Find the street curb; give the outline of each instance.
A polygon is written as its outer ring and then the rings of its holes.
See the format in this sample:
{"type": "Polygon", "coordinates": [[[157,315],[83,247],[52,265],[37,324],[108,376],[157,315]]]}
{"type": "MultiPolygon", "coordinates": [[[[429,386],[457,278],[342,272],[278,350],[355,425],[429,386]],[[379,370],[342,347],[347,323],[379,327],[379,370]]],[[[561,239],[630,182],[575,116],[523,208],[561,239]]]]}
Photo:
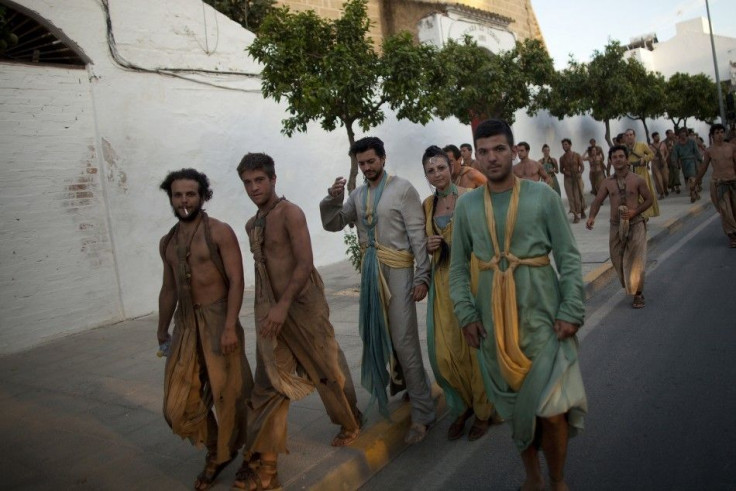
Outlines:
{"type": "MultiPolygon", "coordinates": [[[[325,461],[300,476],[301,485],[294,483],[300,489],[308,489],[312,491],[356,490],[410,446],[404,442],[404,436],[411,423],[411,405],[407,401],[391,414],[391,421],[382,419],[362,432],[359,438],[345,449],[348,455],[343,462],[335,466],[333,462],[325,461]]],[[[431,390],[435,405],[438,423],[448,413],[443,392],[436,383],[433,382],[431,390]]]]}
{"type": "MultiPolygon", "coordinates": [[[[708,200],[697,204],[693,204],[685,214],[672,218],[663,224],[663,228],[653,235],[650,235],[647,240],[647,246],[650,247],[658,243],[668,236],[673,234],[681,229],[686,221],[701,214],[713,204],[708,200]]],[[[584,284],[586,300],[606,286],[616,275],[609,257],[602,265],[591,271],[584,276],[584,284]]]]}
{"type": "MultiPolygon", "coordinates": [[[[290,489],[307,489],[314,491],[354,490],[361,486],[410,446],[403,442],[404,435],[410,424],[411,418],[411,407],[409,403],[404,403],[392,413],[390,421],[382,419],[375,424],[364,430],[360,437],[349,447],[345,448],[342,460],[336,467],[333,460],[329,459],[300,475],[298,479],[285,486],[290,489]]],[[[671,219],[664,223],[663,228],[648,238],[647,245],[651,246],[681,229],[687,220],[704,212],[712,204],[709,200],[691,206],[685,214],[671,219]]],[[[586,300],[606,286],[615,277],[615,273],[609,258],[606,262],[584,276],[586,300]]],[[[436,401],[437,421],[448,414],[444,395],[437,385],[433,384],[432,389],[433,397],[436,401]]]]}

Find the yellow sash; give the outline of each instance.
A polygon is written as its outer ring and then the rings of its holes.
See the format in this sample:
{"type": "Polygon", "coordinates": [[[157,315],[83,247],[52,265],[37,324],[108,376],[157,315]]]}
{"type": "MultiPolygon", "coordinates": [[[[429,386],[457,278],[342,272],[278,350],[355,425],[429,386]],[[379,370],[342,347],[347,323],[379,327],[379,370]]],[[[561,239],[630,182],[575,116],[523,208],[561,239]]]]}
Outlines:
{"type": "Polygon", "coordinates": [[[515,177],[506,221],[504,250],[500,251],[497,235],[492,202],[488,185],[485,189],[484,205],[487,222],[495,254],[490,261],[477,260],[480,270],[490,270],[494,272],[491,297],[494,331],[500,370],[503,377],[514,391],[519,390],[532,363],[524,354],[519,345],[518,317],[514,271],[518,265],[535,266],[543,266],[551,264],[548,255],[521,259],[510,253],[510,244],[517,216],[521,181],[515,177]],[[499,262],[505,258],[509,265],[505,271],[500,271],[499,262]]]}

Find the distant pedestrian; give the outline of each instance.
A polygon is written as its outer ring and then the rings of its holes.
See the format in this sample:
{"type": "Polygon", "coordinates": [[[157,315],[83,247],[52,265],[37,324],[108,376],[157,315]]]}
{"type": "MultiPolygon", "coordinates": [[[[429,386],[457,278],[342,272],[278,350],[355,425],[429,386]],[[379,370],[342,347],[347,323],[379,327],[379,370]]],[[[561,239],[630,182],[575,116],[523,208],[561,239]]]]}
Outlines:
{"type": "Polygon", "coordinates": [[[736,145],[724,141],[725,127],[720,124],[713,124],[710,129],[710,133],[713,143],[706,151],[703,163],[695,179],[700,183],[708,167],[712,162],[713,170],[711,178],[710,191],[711,199],[720,215],[723,229],[729,239],[730,248],[736,248],[736,145]]]}
{"type": "Polygon", "coordinates": [[[589,161],[589,179],[591,186],[591,193],[595,196],[601,183],[606,176],[605,161],[603,150],[596,142],[595,138],[591,138],[589,142],[590,145],[582,157],[584,161],[589,161]]]}
{"type": "Polygon", "coordinates": [[[537,182],[541,181],[546,183],[548,181],[549,177],[544,168],[540,163],[529,158],[529,153],[530,147],[528,143],[524,142],[519,142],[517,145],[517,151],[520,161],[513,166],[513,171],[516,176],[523,179],[528,179],[537,182]]]}
{"type": "Polygon", "coordinates": [[[486,180],[482,173],[471,166],[463,165],[463,161],[461,157],[461,151],[454,145],[448,145],[443,148],[450,162],[453,182],[456,186],[472,189],[484,185],[486,180]]]}
{"type": "Polygon", "coordinates": [[[668,160],[669,154],[666,143],[661,141],[659,133],[655,131],[652,134],[652,142],[649,146],[654,156],[651,162],[651,168],[652,176],[658,195],[658,199],[664,199],[669,193],[668,187],[669,175],[669,171],[668,160]]]}
{"type": "Polygon", "coordinates": [[[634,130],[630,128],[624,132],[624,140],[628,150],[628,160],[633,172],[641,177],[645,182],[653,198],[653,202],[649,208],[644,211],[643,218],[647,220],[652,217],[656,217],[660,215],[658,202],[655,196],[655,189],[649,171],[650,163],[654,157],[654,153],[645,142],[640,142],[636,141],[636,134],[634,130]]]}
{"type": "Polygon", "coordinates": [[[556,159],[550,156],[550,149],[549,145],[545,143],[542,147],[543,157],[538,161],[542,165],[549,178],[548,183],[561,197],[561,190],[556,175],[560,172],[557,161],[556,159]]]}
{"type": "Polygon", "coordinates": [[[643,178],[629,171],[628,147],[624,145],[617,145],[608,150],[614,169],[614,175],[605,180],[591,206],[590,215],[585,226],[592,230],[597,215],[603,202],[609,195],[611,202],[610,229],[609,236],[610,258],[622,285],[633,298],[632,306],[637,309],[646,306],[643,293],[645,274],[647,247],[646,224],[642,214],[652,205],[653,197],[649,188],[643,178]]]}
{"type": "Polygon", "coordinates": [[[684,127],[679,129],[678,134],[678,138],[672,151],[672,157],[680,168],[687,183],[690,195],[690,201],[693,202],[700,199],[700,195],[698,190],[697,177],[698,166],[702,161],[701,153],[695,140],[688,137],[688,130],[684,127]]]}
{"type": "Polygon", "coordinates": [[[565,138],[561,142],[564,153],[559,159],[561,170],[564,176],[564,185],[569,205],[569,213],[573,214],[573,223],[579,223],[580,219],[585,217],[585,211],[586,207],[582,174],[584,170],[584,165],[581,155],[572,150],[572,144],[570,138],[565,138]]]}
{"type": "Polygon", "coordinates": [[[680,176],[681,169],[679,163],[675,157],[673,152],[676,141],[676,137],[674,131],[669,128],[666,132],[665,142],[667,150],[667,162],[669,174],[667,184],[670,191],[679,194],[681,185],[680,176]]]}
{"type": "Polygon", "coordinates": [[[462,159],[462,165],[465,166],[471,167],[477,170],[481,170],[478,168],[477,161],[472,157],[473,153],[473,148],[471,144],[467,143],[460,144],[460,148],[462,159]]]}
{"type": "Polygon", "coordinates": [[[543,449],[553,490],[568,489],[563,476],[569,438],[582,428],[587,404],[578,358],[576,334],[583,322],[585,311],[581,259],[560,198],[547,185],[517,178],[513,173],[514,141],[511,129],[505,121],[488,120],[481,123],[475,130],[476,156],[488,179],[487,186],[470,191],[459,200],[455,209],[450,268],[450,293],[458,320],[467,343],[477,351],[487,395],[503,418],[511,421],[513,437],[527,472],[523,489],[545,489],[538,452],[543,449]],[[472,289],[471,263],[478,260],[480,270],[476,294],[472,289]],[[550,252],[556,259],[555,269],[550,263],[550,252]]]}

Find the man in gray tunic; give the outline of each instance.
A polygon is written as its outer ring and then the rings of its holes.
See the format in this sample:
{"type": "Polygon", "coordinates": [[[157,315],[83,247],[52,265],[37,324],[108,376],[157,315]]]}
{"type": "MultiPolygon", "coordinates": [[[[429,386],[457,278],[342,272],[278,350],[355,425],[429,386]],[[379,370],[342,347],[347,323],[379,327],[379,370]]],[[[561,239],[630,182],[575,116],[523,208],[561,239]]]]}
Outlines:
{"type": "Polygon", "coordinates": [[[356,224],[362,253],[360,309],[360,334],[364,344],[361,372],[361,383],[371,394],[371,402],[378,401],[379,409],[384,416],[388,416],[386,386],[391,382],[392,386],[405,384],[412,407],[412,424],[404,439],[408,443],[416,443],[422,440],[436,417],[427,377],[424,369],[419,342],[415,301],[420,301],[426,296],[430,278],[430,262],[426,250],[426,238],[422,205],[417,191],[408,181],[396,176],[389,176],[384,169],[386,157],[383,141],[375,137],[367,137],[357,141],[351,146],[350,155],[355,157],[367,183],[352,191],[345,201],[345,179],[339,176],[328,190],[328,195],[319,203],[323,227],[328,231],[339,231],[349,224],[356,224]],[[388,364],[392,373],[385,368],[388,364]]]}

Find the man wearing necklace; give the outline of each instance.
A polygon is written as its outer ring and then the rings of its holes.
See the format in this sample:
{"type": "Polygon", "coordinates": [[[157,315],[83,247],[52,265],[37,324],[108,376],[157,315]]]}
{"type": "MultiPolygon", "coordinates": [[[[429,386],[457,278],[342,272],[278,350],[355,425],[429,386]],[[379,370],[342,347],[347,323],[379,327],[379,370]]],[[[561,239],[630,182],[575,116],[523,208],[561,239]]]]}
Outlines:
{"type": "Polygon", "coordinates": [[[644,284],[647,248],[645,211],[652,205],[653,195],[645,180],[641,176],[629,171],[629,162],[628,147],[624,145],[615,145],[609,149],[609,157],[614,168],[614,174],[605,180],[591,206],[590,215],[585,227],[592,230],[598,212],[606,197],[610,196],[610,207],[611,211],[609,240],[610,258],[621,282],[628,294],[634,296],[632,306],[637,309],[645,307],[643,291],[644,284]]]}
{"type": "Polygon", "coordinates": [[[200,490],[209,488],[219,473],[233,460],[246,437],[246,406],[253,383],[249,364],[244,354],[243,330],[238,319],[244,288],[241,252],[235,235],[230,226],[207,215],[201,206],[213,196],[207,176],[193,169],[183,169],[169,174],[160,186],[168,194],[171,206],[178,223],[161,239],[159,249],[163,264],[163,282],[159,297],[159,319],[157,336],[163,352],[167,357],[164,385],[164,415],[174,433],[198,446],[205,445],[207,450],[204,470],[197,477],[194,488],[200,490]],[[173,316],[175,325],[172,337],[167,333],[173,316]]]}
{"type": "Polygon", "coordinates": [[[377,400],[380,413],[388,418],[386,386],[391,385],[393,395],[404,384],[412,406],[412,423],[405,437],[406,442],[412,444],[421,441],[436,417],[427,377],[424,369],[419,341],[415,303],[426,297],[430,278],[430,264],[426,249],[426,237],[424,229],[424,216],[419,195],[409,181],[396,176],[389,176],[385,169],[386,154],[382,140],[375,137],[366,137],[357,141],[351,146],[350,155],[355,157],[367,183],[352,191],[345,200],[345,179],[339,176],[328,189],[328,195],[319,203],[323,228],[328,231],[339,231],[349,224],[356,225],[362,252],[359,328],[363,344],[361,382],[371,395],[371,404],[377,400]]]}
{"type": "Polygon", "coordinates": [[[476,157],[489,182],[486,186],[470,191],[461,197],[455,208],[450,267],[450,292],[455,312],[467,343],[475,348],[488,397],[502,417],[511,421],[514,438],[527,474],[522,490],[545,489],[538,453],[540,448],[544,451],[553,490],[567,490],[564,473],[568,437],[582,428],[587,403],[578,360],[576,334],[584,319],[585,309],[580,255],[559,196],[546,184],[520,179],[513,174],[514,142],[511,128],[502,120],[487,120],[478,125],[475,132],[476,157]],[[474,260],[480,269],[476,292],[472,289],[471,267],[474,260]],[[550,264],[549,253],[554,253],[556,269],[550,264]]]}
{"type": "Polygon", "coordinates": [[[234,489],[278,489],[277,463],[278,453],[287,453],[287,418],[290,401],[302,398],[316,388],[333,423],[342,427],[332,441],[332,446],[347,446],[359,436],[362,417],[357,407],[356,395],[346,359],[335,338],[334,329],[329,320],[329,310],[321,277],[313,265],[311,241],[304,213],[297,205],[277,196],[275,188],[276,178],[273,159],[264,153],[247,153],[236,168],[249,197],[258,208],[256,215],[247,221],[246,228],[254,258],[256,295],[255,308],[257,343],[257,366],[248,417],[248,437],[243,464],[237,474],[234,489]]]}
{"type": "MultiPolygon", "coordinates": [[[[468,190],[454,185],[451,181],[450,164],[446,154],[436,145],[426,149],[422,159],[425,175],[431,185],[435,187],[435,193],[424,200],[423,206],[425,215],[427,239],[427,250],[432,256],[432,280],[428,294],[427,311],[427,339],[430,362],[437,381],[445,393],[445,399],[455,420],[448,429],[448,440],[458,440],[464,433],[467,420],[475,414],[474,421],[468,435],[468,440],[473,441],[482,437],[489,429],[493,415],[495,423],[500,421],[486,395],[476,355],[476,350],[468,346],[457,323],[449,293],[449,256],[452,238],[454,208],[458,198],[468,190]]],[[[477,275],[477,269],[471,273],[477,275]]]]}

